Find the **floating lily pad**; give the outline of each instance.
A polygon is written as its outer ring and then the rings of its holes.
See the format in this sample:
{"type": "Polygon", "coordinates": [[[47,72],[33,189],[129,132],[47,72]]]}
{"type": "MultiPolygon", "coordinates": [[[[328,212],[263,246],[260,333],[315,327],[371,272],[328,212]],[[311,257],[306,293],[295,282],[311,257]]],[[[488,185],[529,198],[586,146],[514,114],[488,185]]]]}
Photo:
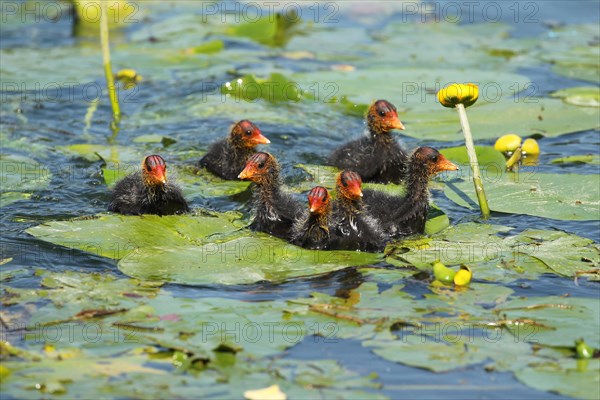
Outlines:
{"type": "Polygon", "coordinates": [[[181,184],[184,194],[192,199],[196,197],[207,197],[230,196],[247,191],[252,182],[237,180],[226,180],[219,177],[204,169],[197,169],[194,167],[186,166],[182,168],[178,168],[178,172],[176,181],[181,184]]]}
{"type": "Polygon", "coordinates": [[[551,346],[572,347],[577,339],[582,338],[587,342],[597,347],[600,342],[600,330],[596,328],[600,326],[600,299],[549,296],[551,297],[533,297],[512,300],[497,307],[495,312],[504,318],[515,322],[507,326],[510,332],[519,340],[551,346]],[[530,325],[525,330],[524,325],[530,325]],[[581,329],[585,326],[591,329],[581,329]]]}
{"type": "Polygon", "coordinates": [[[386,251],[387,257],[386,261],[395,264],[398,259],[402,263],[408,263],[424,270],[431,270],[431,266],[434,261],[438,260],[447,265],[454,265],[464,263],[475,263],[496,258],[503,254],[502,238],[494,235],[498,232],[507,231],[511,229],[503,226],[468,223],[450,227],[430,238],[411,238],[388,244],[386,251]]]}
{"type": "Polygon", "coordinates": [[[559,27],[544,35],[544,40],[538,41],[541,45],[536,54],[540,59],[553,65],[553,71],[557,73],[574,79],[592,82],[597,84],[600,83],[600,67],[597,61],[600,50],[597,38],[598,33],[596,25],[571,25],[559,27]]]}
{"type": "Polygon", "coordinates": [[[600,88],[596,87],[577,87],[573,88],[563,89],[552,93],[551,96],[560,98],[567,103],[576,105],[580,106],[591,107],[600,107],[600,88]]]}
{"type": "Polygon", "coordinates": [[[598,155],[588,154],[590,155],[578,155],[562,157],[551,160],[551,163],[556,164],[591,164],[595,165],[600,164],[600,156],[598,155]]]}
{"type": "Polygon", "coordinates": [[[211,54],[221,52],[224,48],[224,42],[221,40],[213,40],[201,44],[201,45],[196,46],[186,49],[185,52],[187,54],[211,54]]]}
{"type": "MultiPolygon", "coordinates": [[[[516,214],[525,214],[561,220],[593,220],[598,218],[598,206],[600,202],[600,175],[550,174],[523,171],[519,173],[504,173],[484,179],[484,185],[490,208],[494,211],[516,214]]],[[[479,209],[473,184],[471,179],[462,179],[459,181],[447,182],[444,192],[448,198],[462,206],[474,209],[479,209]]]]}
{"type": "MultiPolygon", "coordinates": [[[[476,155],[483,175],[488,175],[492,173],[496,175],[505,169],[506,160],[502,154],[491,146],[475,146],[476,155]]],[[[440,149],[440,153],[453,162],[460,165],[461,168],[470,168],[470,163],[465,146],[459,146],[457,147],[440,149]]]]}
{"type": "Polygon", "coordinates": [[[429,238],[411,238],[388,244],[386,251],[387,256],[386,261],[397,266],[413,265],[420,269],[430,271],[432,263],[437,260],[447,265],[454,265],[465,263],[472,266],[475,277],[479,278],[479,268],[482,268],[483,275],[480,279],[493,279],[501,281],[510,281],[523,278],[533,279],[544,273],[553,273],[564,276],[573,277],[577,274],[592,271],[600,265],[600,251],[591,240],[560,231],[528,230],[517,235],[501,239],[496,233],[508,231],[512,228],[494,225],[468,223],[450,227],[429,238]]]}
{"type": "Polygon", "coordinates": [[[582,360],[567,359],[559,361],[535,364],[530,367],[515,372],[515,377],[525,384],[539,390],[559,393],[568,396],[584,399],[591,399],[600,398],[600,360],[596,359],[592,360],[582,360]]]}
{"type": "Polygon", "coordinates": [[[117,145],[81,144],[74,144],[76,145],[63,146],[59,146],[58,149],[69,155],[82,158],[92,162],[100,160],[107,162],[118,164],[123,163],[129,164],[134,163],[140,163],[144,156],[137,150],[132,147],[117,145]]]}
{"type": "MultiPolygon", "coordinates": [[[[225,31],[229,35],[234,36],[247,37],[259,43],[272,46],[283,46],[290,40],[294,32],[294,27],[301,23],[301,16],[294,10],[287,9],[289,12],[284,14],[278,12],[271,15],[259,16],[253,20],[245,20],[241,23],[236,25],[229,25],[225,31]]],[[[262,14],[259,9],[259,14],[262,14]]]]}
{"type": "Polygon", "coordinates": [[[282,102],[295,102],[300,100],[301,96],[300,90],[296,83],[289,80],[283,75],[279,73],[273,73],[267,78],[258,78],[253,75],[246,75],[230,82],[226,82],[221,88],[222,93],[235,96],[237,98],[249,101],[255,101],[258,99],[263,99],[273,103],[282,102]]]}
{"type": "Polygon", "coordinates": [[[153,215],[135,216],[103,215],[66,221],[55,221],[29,228],[28,233],[42,240],[68,247],[78,249],[109,258],[120,259],[136,249],[157,246],[168,246],[175,248],[192,244],[201,244],[209,236],[234,232],[245,225],[237,212],[211,215],[197,215],[167,216],[161,217],[153,215]]]}
{"type": "Polygon", "coordinates": [[[511,239],[511,245],[515,253],[516,259],[523,255],[527,255],[536,259],[542,262],[556,274],[569,277],[574,277],[579,273],[584,273],[600,265],[600,250],[594,245],[594,241],[574,235],[559,231],[531,230],[526,230],[516,237],[511,239]]]}
{"type": "Polygon", "coordinates": [[[303,249],[267,235],[248,233],[244,237],[219,243],[211,243],[201,246],[168,246],[147,247],[133,252],[119,262],[119,269],[128,276],[151,280],[164,280],[177,283],[201,285],[216,284],[245,284],[263,281],[279,282],[293,278],[321,274],[352,266],[359,266],[380,262],[380,256],[371,253],[351,251],[320,251],[303,249]]]}

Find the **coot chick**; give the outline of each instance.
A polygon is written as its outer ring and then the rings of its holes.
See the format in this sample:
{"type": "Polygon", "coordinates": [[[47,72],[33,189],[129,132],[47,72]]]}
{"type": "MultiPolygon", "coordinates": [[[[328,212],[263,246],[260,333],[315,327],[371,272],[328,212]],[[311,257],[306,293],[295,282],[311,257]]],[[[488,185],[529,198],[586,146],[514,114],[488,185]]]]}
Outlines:
{"type": "Polygon", "coordinates": [[[349,142],[335,150],[328,158],[328,163],[341,169],[348,169],[357,172],[365,182],[390,183],[399,183],[403,180],[406,170],[407,153],[397,142],[390,132],[394,129],[404,130],[404,126],[398,118],[396,107],[385,100],[378,100],[371,105],[366,116],[368,128],[368,136],[349,142]]]}
{"type": "Polygon", "coordinates": [[[255,152],[255,147],[259,144],[269,144],[270,142],[261,132],[257,126],[248,120],[241,120],[232,127],[229,137],[221,140],[211,145],[207,153],[203,156],[199,162],[199,166],[205,168],[224,179],[231,180],[236,179],[239,173],[244,167],[248,158],[255,152]]]}
{"type": "Polygon", "coordinates": [[[293,222],[301,212],[301,205],[289,195],[281,190],[280,168],[278,162],[270,153],[258,152],[249,158],[245,167],[238,177],[243,180],[250,180],[255,183],[253,189],[255,217],[249,228],[255,230],[265,232],[284,239],[289,239],[293,222]]]}
{"type": "Polygon", "coordinates": [[[445,171],[457,170],[459,168],[447,159],[435,149],[430,147],[420,147],[414,151],[409,161],[406,182],[406,194],[402,196],[394,196],[379,191],[369,190],[364,190],[364,200],[375,218],[379,220],[385,233],[392,237],[398,237],[424,233],[426,219],[429,208],[429,199],[428,182],[429,178],[440,172],[445,171]]]}
{"type": "Polygon", "coordinates": [[[167,166],[163,158],[157,154],[145,157],[141,165],[141,170],[127,176],[117,183],[112,193],[112,198],[107,210],[127,215],[153,214],[160,215],[168,215],[185,213],[189,211],[189,207],[180,188],[172,183],[167,182],[166,175],[167,166]]]}
{"type": "Polygon", "coordinates": [[[299,246],[310,249],[324,249],[328,248],[329,236],[329,223],[331,211],[330,195],[327,189],[318,185],[310,191],[308,195],[308,200],[309,206],[308,211],[303,213],[294,223],[292,230],[290,241],[299,246]]]}
{"type": "Polygon", "coordinates": [[[385,244],[385,238],[383,233],[378,226],[378,222],[371,215],[363,203],[361,186],[362,182],[361,178],[356,172],[345,170],[338,174],[336,185],[336,198],[334,202],[332,220],[330,224],[330,249],[336,249],[374,251],[382,250],[385,244]]]}

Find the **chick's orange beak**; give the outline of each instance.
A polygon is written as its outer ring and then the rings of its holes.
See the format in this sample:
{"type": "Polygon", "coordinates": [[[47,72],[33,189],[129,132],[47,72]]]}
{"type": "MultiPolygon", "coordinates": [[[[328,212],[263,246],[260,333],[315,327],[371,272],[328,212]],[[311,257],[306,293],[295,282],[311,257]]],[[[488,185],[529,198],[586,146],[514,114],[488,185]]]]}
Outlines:
{"type": "Polygon", "coordinates": [[[324,208],[326,204],[327,203],[320,198],[316,196],[310,196],[308,197],[309,205],[309,211],[312,213],[318,212],[324,208]]]}
{"type": "Polygon", "coordinates": [[[256,168],[254,165],[249,163],[246,166],[241,172],[238,176],[238,179],[245,180],[249,180],[253,178],[255,176],[256,168]]]}
{"type": "Polygon", "coordinates": [[[165,166],[161,165],[156,165],[156,166],[152,168],[152,171],[148,173],[152,178],[154,181],[162,183],[160,184],[165,184],[166,182],[166,171],[165,166]]]}
{"type": "Polygon", "coordinates": [[[257,129],[253,134],[250,140],[254,144],[271,144],[270,140],[266,137],[257,129]]]}
{"type": "Polygon", "coordinates": [[[363,197],[363,195],[360,182],[356,181],[353,181],[349,182],[346,188],[347,193],[354,199],[358,199],[363,197]]]}
{"type": "Polygon", "coordinates": [[[388,126],[392,129],[405,130],[405,128],[403,124],[399,119],[396,113],[394,113],[395,115],[389,118],[388,122],[387,120],[388,126]]]}
{"type": "Polygon", "coordinates": [[[437,172],[446,171],[455,171],[459,169],[459,167],[455,164],[451,162],[446,158],[444,156],[440,154],[438,158],[438,160],[436,164],[436,170],[437,172]]]}

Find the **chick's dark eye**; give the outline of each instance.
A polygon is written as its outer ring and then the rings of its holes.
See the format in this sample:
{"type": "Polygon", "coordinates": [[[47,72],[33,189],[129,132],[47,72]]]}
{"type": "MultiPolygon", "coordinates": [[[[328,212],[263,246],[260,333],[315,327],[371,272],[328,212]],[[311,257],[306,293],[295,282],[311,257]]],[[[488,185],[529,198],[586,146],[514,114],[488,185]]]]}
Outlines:
{"type": "Polygon", "coordinates": [[[265,164],[265,162],[260,162],[258,165],[258,166],[260,169],[264,168],[265,164]]]}
{"type": "Polygon", "coordinates": [[[152,167],[148,165],[146,167],[148,172],[151,172],[152,171],[152,167]]]}
{"type": "Polygon", "coordinates": [[[252,133],[252,131],[250,130],[246,130],[245,133],[246,136],[250,136],[252,133]]]}
{"type": "Polygon", "coordinates": [[[379,111],[379,115],[382,117],[384,117],[386,114],[386,112],[384,111],[379,111]]]}
{"type": "Polygon", "coordinates": [[[432,162],[436,162],[438,161],[438,157],[437,156],[433,156],[432,158],[431,156],[431,160],[432,162]]]}

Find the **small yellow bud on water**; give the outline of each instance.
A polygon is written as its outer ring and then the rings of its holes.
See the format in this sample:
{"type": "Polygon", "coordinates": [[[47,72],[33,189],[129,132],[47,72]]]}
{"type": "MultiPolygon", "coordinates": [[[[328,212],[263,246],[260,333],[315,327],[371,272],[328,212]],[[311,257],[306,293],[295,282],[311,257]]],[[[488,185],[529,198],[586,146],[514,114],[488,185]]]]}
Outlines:
{"type": "Polygon", "coordinates": [[[494,148],[502,153],[513,152],[521,145],[522,139],[518,135],[514,134],[508,134],[500,137],[495,143],[494,148]]]}
{"type": "Polygon", "coordinates": [[[523,143],[522,147],[522,151],[527,155],[539,155],[540,153],[540,149],[538,144],[536,140],[531,138],[527,138],[523,143]]]}
{"type": "Polygon", "coordinates": [[[478,86],[472,83],[462,84],[458,84],[454,83],[438,91],[437,97],[439,102],[445,107],[453,108],[458,104],[463,104],[465,108],[474,104],[478,98],[478,86]]]}
{"type": "Polygon", "coordinates": [[[454,280],[455,285],[460,286],[465,286],[469,284],[471,280],[472,276],[472,273],[470,269],[465,265],[461,265],[461,269],[457,272],[456,273],[453,280],[454,280]]]}

